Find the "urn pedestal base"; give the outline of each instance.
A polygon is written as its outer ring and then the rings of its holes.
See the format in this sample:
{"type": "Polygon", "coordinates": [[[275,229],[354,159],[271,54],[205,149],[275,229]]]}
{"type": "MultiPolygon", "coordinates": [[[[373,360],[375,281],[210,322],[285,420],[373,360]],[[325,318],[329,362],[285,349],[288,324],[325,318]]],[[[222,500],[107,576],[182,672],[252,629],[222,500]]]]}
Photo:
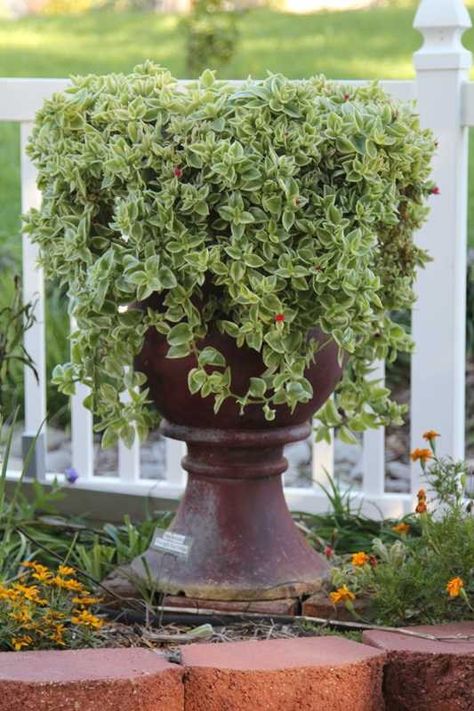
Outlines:
{"type": "Polygon", "coordinates": [[[157,591],[207,601],[258,601],[297,598],[319,590],[329,568],[326,560],[309,546],[293,522],[284,498],[281,476],[288,466],[282,450],[285,444],[306,438],[310,432],[310,423],[286,427],[250,430],[206,429],[177,425],[164,421],[160,429],[166,436],[187,442],[188,452],[182,467],[188,471],[188,483],[174,520],[165,537],[155,541],[143,556],[135,559],[132,564],[134,574],[146,579],[150,573],[157,591]]]}

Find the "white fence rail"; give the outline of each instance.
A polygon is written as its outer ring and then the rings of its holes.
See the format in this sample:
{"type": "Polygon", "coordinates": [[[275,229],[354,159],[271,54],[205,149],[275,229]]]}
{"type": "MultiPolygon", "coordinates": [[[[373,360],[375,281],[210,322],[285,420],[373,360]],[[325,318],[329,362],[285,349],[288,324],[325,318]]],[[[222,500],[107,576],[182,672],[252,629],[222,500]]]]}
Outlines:
{"type": "MultiPolygon", "coordinates": [[[[413,446],[418,445],[422,431],[433,428],[441,432],[440,451],[456,457],[464,457],[465,319],[467,191],[467,128],[474,125],[474,84],[467,81],[472,56],[461,45],[461,35],[471,22],[462,0],[422,0],[414,24],[424,37],[424,45],[415,55],[416,80],[410,81],[381,81],[381,85],[394,97],[404,101],[416,99],[423,124],[433,129],[438,137],[438,150],[433,176],[441,193],[433,199],[430,219],[418,236],[419,243],[429,250],[434,260],[420,276],[417,283],[418,301],[414,309],[412,323],[416,349],[412,359],[411,382],[411,425],[413,446]]],[[[118,451],[118,477],[95,475],[93,464],[92,416],[83,407],[84,389],[79,387],[71,406],[72,465],[81,475],[73,488],[84,491],[147,496],[163,499],[176,499],[182,491],[185,479],[180,463],[184,445],[170,440],[166,441],[166,476],[164,480],[140,479],[139,444],[130,450],[121,444],[118,451]]],[[[26,301],[36,300],[36,323],[26,334],[26,348],[35,361],[39,375],[39,385],[27,370],[25,376],[25,446],[46,418],[44,302],[43,276],[36,264],[37,251],[25,235],[23,243],[24,296],[26,301]]],[[[40,197],[35,185],[35,171],[25,154],[24,149],[35,113],[45,98],[67,86],[64,79],[0,79],[0,121],[19,122],[21,129],[21,175],[22,207],[24,211],[37,204],[40,197]]],[[[383,430],[364,435],[363,480],[360,496],[368,513],[378,511],[395,516],[411,510],[414,494],[418,487],[418,469],[413,467],[410,494],[385,493],[385,444],[383,430]]],[[[328,502],[317,485],[334,467],[333,445],[316,445],[313,450],[312,485],[285,489],[290,508],[313,512],[326,509],[328,502]]],[[[44,471],[46,428],[33,464],[37,474],[48,480],[61,473],[44,471]]],[[[375,377],[384,377],[384,363],[376,365],[375,377]]],[[[9,472],[10,479],[18,477],[18,472],[9,472]]]]}

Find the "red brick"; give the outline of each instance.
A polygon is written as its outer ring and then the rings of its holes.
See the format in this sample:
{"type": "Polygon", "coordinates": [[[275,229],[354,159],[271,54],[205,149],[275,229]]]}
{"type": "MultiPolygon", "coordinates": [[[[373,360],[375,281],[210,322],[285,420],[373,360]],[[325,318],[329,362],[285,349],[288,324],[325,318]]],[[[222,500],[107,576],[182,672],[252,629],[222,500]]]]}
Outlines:
{"type": "Polygon", "coordinates": [[[218,644],[195,644],[183,649],[182,655],[185,668],[185,711],[327,711],[381,711],[384,707],[381,692],[384,655],[366,646],[342,638],[329,636],[298,638],[287,640],[252,641],[218,644]]]}
{"type": "Polygon", "coordinates": [[[117,649],[102,649],[0,653],[0,711],[184,711],[184,692],[182,682],[182,668],[168,663],[162,656],[150,650],[121,648],[117,649]]]}
{"type": "MultiPolygon", "coordinates": [[[[388,655],[384,676],[384,691],[387,711],[474,711],[474,641],[434,641],[393,633],[373,630],[364,633],[363,638],[365,643],[385,651],[388,655]]],[[[474,636],[474,622],[465,622],[428,626],[407,627],[407,629],[440,636],[461,634],[474,636]]]]}

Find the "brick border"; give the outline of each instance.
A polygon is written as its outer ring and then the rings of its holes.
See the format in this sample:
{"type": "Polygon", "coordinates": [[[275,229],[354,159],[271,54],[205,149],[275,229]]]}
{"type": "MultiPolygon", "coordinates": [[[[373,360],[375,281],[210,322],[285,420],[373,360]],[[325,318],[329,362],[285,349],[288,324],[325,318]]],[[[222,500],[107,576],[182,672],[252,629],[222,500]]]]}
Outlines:
{"type": "Polygon", "coordinates": [[[0,711],[95,711],[179,711],[183,711],[184,705],[183,669],[178,665],[169,664],[160,654],[143,648],[96,649],[8,652],[0,653],[0,711]]]}
{"type": "MultiPolygon", "coordinates": [[[[0,653],[0,711],[109,711],[256,711],[263,708],[267,711],[377,711],[383,710],[382,683],[386,711],[472,711],[474,707],[474,642],[437,642],[373,630],[363,634],[364,645],[334,636],[190,645],[182,648],[182,665],[168,663],[160,652],[141,648],[130,648],[0,653]]],[[[433,634],[474,634],[474,622],[415,628],[433,634]]]]}
{"type": "Polygon", "coordinates": [[[408,629],[438,636],[473,635],[473,641],[435,641],[376,630],[364,632],[363,642],[388,653],[384,673],[384,694],[387,711],[474,711],[474,621],[426,626],[415,626],[408,629]]]}

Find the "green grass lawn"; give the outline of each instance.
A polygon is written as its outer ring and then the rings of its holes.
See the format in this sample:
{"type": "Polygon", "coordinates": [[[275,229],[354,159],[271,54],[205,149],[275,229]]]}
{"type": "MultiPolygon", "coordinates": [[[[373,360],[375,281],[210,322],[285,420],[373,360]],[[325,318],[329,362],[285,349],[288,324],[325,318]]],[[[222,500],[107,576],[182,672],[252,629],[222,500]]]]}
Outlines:
{"type": "MultiPolygon", "coordinates": [[[[415,5],[408,0],[396,7],[382,7],[371,10],[333,13],[326,12],[303,16],[291,15],[264,10],[245,13],[241,22],[242,37],[238,51],[232,63],[219,73],[223,77],[243,78],[250,74],[256,77],[264,76],[267,70],[284,72],[288,77],[303,77],[323,73],[332,78],[408,78],[413,76],[412,54],[421,44],[421,37],[412,27],[415,5]]],[[[178,16],[140,13],[97,12],[81,16],[28,18],[17,21],[4,21],[0,26],[0,76],[62,77],[77,73],[127,71],[148,57],[166,66],[178,77],[184,77],[185,47],[178,16]]],[[[19,226],[18,146],[17,126],[0,125],[0,248],[19,254],[18,230],[19,226]]],[[[465,37],[467,46],[474,47],[474,33],[468,32],[465,37]]],[[[471,204],[474,212],[474,189],[471,204]]]]}

